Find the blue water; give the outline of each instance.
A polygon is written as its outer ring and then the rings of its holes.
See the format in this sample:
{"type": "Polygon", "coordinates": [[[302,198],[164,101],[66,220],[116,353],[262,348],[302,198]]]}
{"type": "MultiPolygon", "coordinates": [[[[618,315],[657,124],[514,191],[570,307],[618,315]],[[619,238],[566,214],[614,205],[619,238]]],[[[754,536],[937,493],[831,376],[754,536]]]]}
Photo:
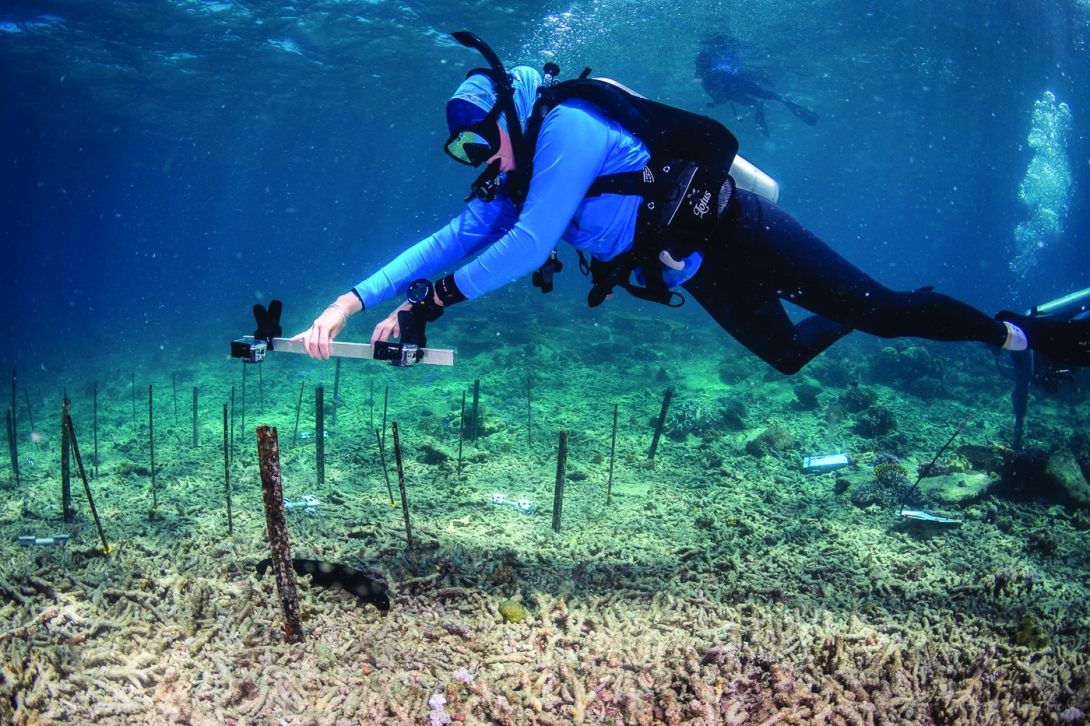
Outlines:
{"type": "MultiPolygon", "coordinates": [[[[780,180],[781,204],[836,248],[885,284],[903,289],[932,285],[990,311],[1038,302],[1090,284],[1090,214],[1084,193],[1073,193],[1062,240],[1046,247],[1025,281],[1009,271],[1014,228],[1028,216],[1017,191],[1033,153],[1026,144],[1034,103],[1049,89],[1073,111],[1068,151],[1076,190],[1090,188],[1089,10],[1085,2],[755,3],[740,7],[611,0],[587,7],[524,3],[464,10],[459,3],[346,2],[5,2],[0,14],[0,361],[24,371],[71,370],[104,357],[150,356],[154,360],[211,360],[225,355],[228,339],[251,330],[250,305],[277,297],[285,301],[285,330],[300,331],[329,300],[457,213],[473,172],[450,163],[441,150],[444,100],[479,57],[453,44],[445,32],[467,27],[487,39],[508,62],[559,61],[567,78],[588,65],[660,100],[700,111],[708,102],[692,74],[702,32],[729,27],[784,94],[821,114],[817,127],[804,127],[781,106],[769,107],[770,140],[722,106],[709,112],[735,129],[746,157],[780,180]]],[[[573,273],[545,303],[564,314],[583,303],[587,285],[573,273]]],[[[525,281],[511,288],[516,300],[540,295],[525,281]]],[[[362,339],[377,315],[350,331],[362,339]]]]}

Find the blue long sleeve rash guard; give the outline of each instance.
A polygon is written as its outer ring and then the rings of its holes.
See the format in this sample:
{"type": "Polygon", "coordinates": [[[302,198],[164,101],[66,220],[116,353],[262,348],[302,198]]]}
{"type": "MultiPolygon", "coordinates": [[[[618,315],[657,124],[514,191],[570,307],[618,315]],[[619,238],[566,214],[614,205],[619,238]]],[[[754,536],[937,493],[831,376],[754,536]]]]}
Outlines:
{"type": "MultiPolygon", "coordinates": [[[[467,299],[475,298],[539,268],[561,239],[605,262],[631,247],[641,197],[609,194],[584,198],[596,176],[641,170],[650,158],[645,144],[603,115],[593,103],[571,98],[550,112],[542,123],[535,152],[533,176],[521,214],[505,193],[488,203],[474,199],[463,212],[448,225],[413,246],[354,288],[366,309],[405,292],[410,281],[422,277],[433,278],[444,269],[479,252],[477,257],[455,271],[455,282],[467,299]]],[[[696,273],[701,256],[698,252],[685,260],[684,270],[663,269],[667,286],[678,286],[696,273]]]]}

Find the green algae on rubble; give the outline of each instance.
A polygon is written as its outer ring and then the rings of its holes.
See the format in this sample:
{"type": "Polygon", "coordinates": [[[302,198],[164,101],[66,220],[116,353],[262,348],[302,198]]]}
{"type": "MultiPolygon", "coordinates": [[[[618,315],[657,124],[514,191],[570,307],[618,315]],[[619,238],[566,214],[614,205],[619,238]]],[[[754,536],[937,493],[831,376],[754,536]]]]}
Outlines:
{"type": "Polygon", "coordinates": [[[500,603],[499,607],[499,611],[506,622],[519,623],[525,619],[528,613],[524,607],[519,603],[513,600],[507,600],[500,603]]]}
{"type": "Polygon", "coordinates": [[[1016,645],[1027,647],[1032,650],[1039,650],[1045,648],[1048,644],[1048,640],[1043,631],[1040,625],[1032,616],[1027,614],[1022,620],[1015,637],[1015,641],[1016,645]]]}

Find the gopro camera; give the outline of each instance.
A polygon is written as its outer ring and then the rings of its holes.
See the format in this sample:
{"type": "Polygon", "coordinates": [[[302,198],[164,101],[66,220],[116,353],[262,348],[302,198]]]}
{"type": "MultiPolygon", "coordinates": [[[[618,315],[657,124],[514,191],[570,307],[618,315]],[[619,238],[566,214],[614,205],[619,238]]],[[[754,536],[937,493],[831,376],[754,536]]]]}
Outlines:
{"type": "Polygon", "coordinates": [[[400,367],[410,367],[423,358],[423,353],[417,345],[409,344],[385,342],[375,342],[373,349],[373,359],[387,361],[389,365],[400,367]]]}
{"type": "Polygon", "coordinates": [[[254,315],[257,326],[253,336],[248,336],[232,341],[231,346],[231,357],[240,358],[249,363],[260,363],[264,360],[267,350],[272,348],[271,341],[283,334],[280,319],[283,307],[280,300],[272,300],[267,310],[263,305],[257,304],[253,306],[254,315]]]}
{"type": "Polygon", "coordinates": [[[251,363],[261,363],[264,359],[269,345],[266,341],[256,339],[250,336],[245,337],[231,341],[231,356],[234,358],[241,358],[244,362],[251,363]]]}

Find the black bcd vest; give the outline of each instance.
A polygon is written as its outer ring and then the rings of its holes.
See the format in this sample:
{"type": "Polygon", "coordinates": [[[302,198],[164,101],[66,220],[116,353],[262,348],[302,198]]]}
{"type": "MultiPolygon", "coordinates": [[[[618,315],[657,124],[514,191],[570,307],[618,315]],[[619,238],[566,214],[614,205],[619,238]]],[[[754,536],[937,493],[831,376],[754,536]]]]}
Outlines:
{"type": "Polygon", "coordinates": [[[589,266],[580,251],[580,267],[591,275],[593,287],[587,301],[595,308],[618,286],[639,298],[670,305],[676,293],[671,293],[663,279],[660,255],[665,249],[677,260],[703,248],[716,230],[734,191],[729,172],[739,148],[736,137],[717,120],[637,96],[613,82],[586,78],[589,69],[579,78],[540,88],[527,129],[526,141],[530,149],[535,148],[542,121],[553,108],[572,97],[591,102],[605,115],[642,141],[649,149],[651,159],[643,170],[597,177],[586,196],[608,193],[643,196],[632,249],[607,262],[594,259],[589,266]],[[634,286],[629,279],[636,268],[641,271],[645,287],[634,286]]]}

